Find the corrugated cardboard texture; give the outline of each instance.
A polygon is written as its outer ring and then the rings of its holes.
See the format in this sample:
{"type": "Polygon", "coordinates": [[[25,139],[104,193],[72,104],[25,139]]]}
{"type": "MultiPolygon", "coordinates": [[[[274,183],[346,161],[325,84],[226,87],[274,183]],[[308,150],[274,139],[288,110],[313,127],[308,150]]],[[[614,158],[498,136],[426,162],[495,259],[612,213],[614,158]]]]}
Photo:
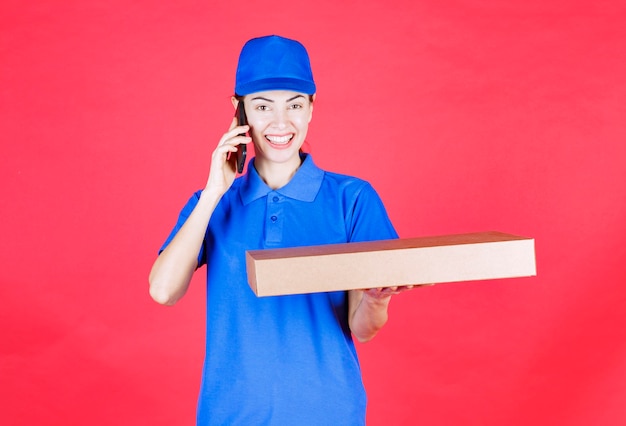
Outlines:
{"type": "Polygon", "coordinates": [[[296,294],[382,287],[413,284],[426,284],[532,276],[536,275],[534,239],[492,231],[479,233],[353,243],[250,251],[246,253],[248,281],[253,291],[259,296],[296,294]]]}

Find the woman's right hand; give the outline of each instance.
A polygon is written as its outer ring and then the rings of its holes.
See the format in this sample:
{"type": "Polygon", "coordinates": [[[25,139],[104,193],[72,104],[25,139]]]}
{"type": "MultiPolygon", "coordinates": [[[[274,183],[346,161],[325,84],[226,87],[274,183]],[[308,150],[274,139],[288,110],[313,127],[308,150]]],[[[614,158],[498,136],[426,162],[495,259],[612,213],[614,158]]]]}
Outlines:
{"type": "Polygon", "coordinates": [[[175,304],[186,292],[194,272],[198,265],[198,257],[210,218],[221,197],[232,184],[236,175],[236,157],[237,145],[242,143],[247,144],[251,142],[250,137],[240,135],[249,130],[248,126],[237,126],[237,120],[233,119],[229,129],[222,137],[212,156],[211,165],[207,184],[192,212],[171,242],[158,257],[152,267],[149,278],[150,286],[150,293],[154,300],[161,304],[170,305],[175,304]]]}
{"type": "Polygon", "coordinates": [[[236,116],[232,121],[229,129],[222,137],[212,155],[210,170],[208,179],[205,190],[220,196],[224,194],[232,184],[236,175],[236,154],[238,144],[247,144],[251,142],[252,138],[244,135],[249,129],[249,125],[238,126],[236,116]]]}

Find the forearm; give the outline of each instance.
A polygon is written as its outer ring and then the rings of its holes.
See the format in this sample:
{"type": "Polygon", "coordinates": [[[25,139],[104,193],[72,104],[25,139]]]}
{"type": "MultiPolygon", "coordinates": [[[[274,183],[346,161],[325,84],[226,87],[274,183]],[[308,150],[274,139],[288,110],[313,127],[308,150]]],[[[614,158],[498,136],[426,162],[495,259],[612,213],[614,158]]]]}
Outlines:
{"type": "Polygon", "coordinates": [[[149,276],[150,292],[153,299],[159,303],[169,305],[174,304],[185,294],[192,276],[198,265],[197,259],[202,245],[208,224],[214,210],[222,196],[231,187],[236,175],[236,156],[228,154],[236,153],[238,144],[249,144],[252,138],[240,135],[249,130],[249,126],[238,126],[236,116],[231,122],[229,130],[223,135],[213,153],[211,160],[211,166],[207,183],[194,209],[176,235],[154,263],[149,276]]]}
{"type": "Polygon", "coordinates": [[[350,328],[354,336],[361,342],[366,342],[372,339],[386,323],[388,319],[388,306],[392,295],[372,296],[363,290],[353,290],[349,292],[349,322],[350,328]]]}
{"type": "Polygon", "coordinates": [[[156,302],[167,305],[173,305],[185,294],[194,272],[198,266],[197,260],[210,218],[221,195],[211,193],[207,191],[203,191],[194,209],[184,224],[170,243],[158,257],[153,265],[149,276],[150,290],[150,295],[156,302]]]}

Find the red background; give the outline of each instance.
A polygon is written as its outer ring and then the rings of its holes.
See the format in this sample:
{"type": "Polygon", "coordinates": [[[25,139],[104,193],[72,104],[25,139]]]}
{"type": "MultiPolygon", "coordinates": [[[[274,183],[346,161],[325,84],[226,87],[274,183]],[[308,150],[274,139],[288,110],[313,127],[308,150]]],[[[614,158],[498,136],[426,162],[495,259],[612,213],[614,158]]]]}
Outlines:
{"type": "Polygon", "coordinates": [[[1,104],[0,281],[0,415],[2,424],[80,425],[184,425],[193,423],[204,345],[203,273],[197,275],[186,298],[173,308],[158,306],[148,297],[147,276],[158,249],[188,196],[205,183],[211,151],[233,116],[230,100],[238,51],[249,37],[275,33],[299,39],[309,48],[319,92],[308,143],[317,163],[327,169],[360,176],[374,183],[402,237],[497,230],[536,238],[538,277],[438,285],[399,296],[392,301],[389,324],[373,342],[359,346],[369,398],[368,418],[371,425],[626,425],[626,322],[625,306],[626,163],[626,10],[622,1],[420,1],[277,1],[245,6],[242,2],[48,1],[9,1],[0,5],[1,104]]]}

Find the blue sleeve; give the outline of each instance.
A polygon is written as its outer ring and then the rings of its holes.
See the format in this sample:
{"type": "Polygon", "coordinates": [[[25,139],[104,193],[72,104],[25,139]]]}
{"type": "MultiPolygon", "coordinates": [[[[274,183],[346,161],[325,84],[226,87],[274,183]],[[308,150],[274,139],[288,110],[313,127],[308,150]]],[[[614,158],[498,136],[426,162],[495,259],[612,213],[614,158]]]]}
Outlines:
{"type": "MultiPolygon", "coordinates": [[[[183,208],[180,213],[176,224],[166,240],[159,251],[159,254],[166,248],[173,239],[180,229],[184,224],[197,204],[201,193],[200,190],[192,195],[183,208]]],[[[198,255],[198,267],[199,267],[206,263],[206,259],[204,251],[204,244],[202,244],[200,251],[198,255]]]]}
{"type": "Polygon", "coordinates": [[[355,242],[392,239],[398,238],[398,235],[389,218],[382,201],[372,186],[366,182],[362,182],[364,183],[356,193],[351,210],[348,215],[349,242],[355,242]]]}

